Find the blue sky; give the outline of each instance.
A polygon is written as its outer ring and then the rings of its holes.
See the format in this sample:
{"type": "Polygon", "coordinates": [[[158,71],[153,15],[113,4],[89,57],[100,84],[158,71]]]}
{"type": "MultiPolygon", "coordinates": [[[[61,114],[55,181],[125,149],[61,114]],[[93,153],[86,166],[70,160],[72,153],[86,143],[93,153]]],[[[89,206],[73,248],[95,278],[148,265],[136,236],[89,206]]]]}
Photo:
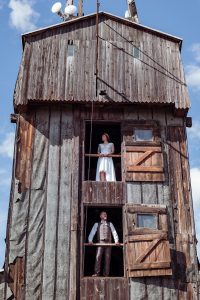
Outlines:
{"type": "MultiPolygon", "coordinates": [[[[5,242],[4,244],[10,187],[10,183],[12,164],[13,145],[15,126],[9,122],[10,115],[13,111],[12,102],[15,83],[22,53],[21,40],[21,33],[36,29],[37,28],[51,25],[59,22],[59,18],[51,13],[51,7],[54,1],[48,0],[0,0],[0,29],[1,45],[0,49],[1,53],[0,58],[0,196],[0,268],[3,264],[4,260],[5,242]]],[[[140,21],[140,23],[165,32],[182,37],[184,41],[183,45],[182,56],[190,92],[192,107],[189,114],[193,119],[193,128],[188,130],[190,160],[196,223],[197,237],[200,241],[200,157],[200,120],[199,116],[200,106],[200,33],[199,35],[200,21],[199,15],[200,7],[200,0],[193,0],[192,2],[181,0],[170,0],[166,1],[158,0],[137,0],[137,4],[140,21]]],[[[101,0],[101,11],[106,11],[123,17],[126,9],[126,0],[101,0]]],[[[84,7],[84,14],[95,12],[96,0],[85,0],[84,7]]],[[[200,255],[200,245],[199,247],[199,257],[200,255]]],[[[65,1],[61,1],[64,5],[65,1]]]]}

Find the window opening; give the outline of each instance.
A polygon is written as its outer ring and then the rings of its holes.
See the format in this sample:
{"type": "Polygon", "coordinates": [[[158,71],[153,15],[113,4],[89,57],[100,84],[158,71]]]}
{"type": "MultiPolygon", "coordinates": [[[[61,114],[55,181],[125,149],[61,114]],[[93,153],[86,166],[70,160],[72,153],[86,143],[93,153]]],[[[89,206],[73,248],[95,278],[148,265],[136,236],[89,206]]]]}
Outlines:
{"type": "Polygon", "coordinates": [[[67,53],[67,57],[73,57],[74,55],[74,53],[75,45],[74,45],[72,40],[69,40],[68,43],[67,53]]]}
{"type": "Polygon", "coordinates": [[[140,57],[140,51],[139,47],[134,46],[133,49],[133,57],[137,59],[141,58],[140,57]]]}
{"type": "Polygon", "coordinates": [[[91,140],[91,149],[90,162],[90,166],[89,179],[88,176],[89,161],[90,143],[90,122],[87,121],[85,127],[85,180],[90,180],[94,181],[96,180],[96,176],[98,157],[97,153],[98,151],[98,145],[102,143],[102,134],[107,132],[110,137],[110,143],[111,141],[114,145],[115,149],[114,157],[112,157],[114,165],[115,173],[116,177],[116,181],[121,181],[121,127],[119,123],[94,122],[93,123],[92,135],[91,140]]]}
{"type": "Polygon", "coordinates": [[[137,214],[137,227],[144,228],[158,229],[158,219],[157,215],[149,214],[137,214]]]}
{"type": "MultiPolygon", "coordinates": [[[[112,223],[118,235],[120,245],[111,247],[111,253],[110,268],[109,277],[124,277],[123,250],[123,236],[122,207],[104,207],[106,206],[98,207],[92,207],[84,206],[84,226],[85,230],[84,237],[84,242],[83,273],[84,276],[92,276],[95,272],[95,266],[97,246],[94,246],[98,241],[97,236],[97,232],[95,235],[93,241],[93,245],[89,245],[88,240],[89,235],[94,224],[100,222],[100,214],[102,211],[106,211],[108,218],[108,223],[112,223]]],[[[101,262],[101,271],[100,276],[104,275],[103,274],[104,268],[104,260],[105,258],[103,254],[101,262]]],[[[112,240],[111,244],[114,244],[114,240],[112,236],[112,240]]]]}
{"type": "Polygon", "coordinates": [[[153,133],[152,129],[135,129],[134,131],[134,135],[132,136],[134,136],[136,141],[152,141],[153,139],[153,133]]]}

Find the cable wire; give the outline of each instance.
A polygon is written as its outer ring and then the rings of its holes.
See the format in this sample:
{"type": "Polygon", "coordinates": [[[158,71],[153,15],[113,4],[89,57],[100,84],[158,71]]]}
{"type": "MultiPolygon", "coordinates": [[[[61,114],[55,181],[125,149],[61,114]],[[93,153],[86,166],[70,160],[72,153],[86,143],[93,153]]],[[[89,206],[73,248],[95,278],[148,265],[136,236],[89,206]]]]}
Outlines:
{"type": "MultiPolygon", "coordinates": [[[[134,45],[133,42],[130,41],[117,31],[111,26],[104,22],[104,24],[116,33],[126,41],[133,46],[141,53],[156,64],[166,72],[170,74],[173,78],[169,77],[172,79],[173,79],[179,83],[185,86],[187,86],[187,84],[181,80],[179,79],[181,78],[179,78],[164,67],[149,55],[147,54],[139,48],[134,45]]],[[[158,71],[161,72],[161,71],[150,65],[149,66],[154,68],[158,71]]],[[[144,61],[140,60],[141,61],[145,63],[144,61]]],[[[125,50],[123,49],[121,48],[121,50],[125,50]]],[[[166,73],[165,75],[167,75],[166,73]]]]}

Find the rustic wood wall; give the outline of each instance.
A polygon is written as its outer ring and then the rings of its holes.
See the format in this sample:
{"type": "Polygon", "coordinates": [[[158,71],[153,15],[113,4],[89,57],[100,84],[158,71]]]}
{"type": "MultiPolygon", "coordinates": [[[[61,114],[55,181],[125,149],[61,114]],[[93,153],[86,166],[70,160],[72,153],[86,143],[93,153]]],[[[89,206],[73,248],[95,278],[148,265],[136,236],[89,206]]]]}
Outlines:
{"type": "MultiPolygon", "coordinates": [[[[76,131],[77,127],[78,119],[74,120],[71,106],[59,107],[53,106],[37,109],[33,109],[30,114],[34,129],[34,135],[30,136],[23,132],[24,139],[31,137],[32,145],[32,154],[31,165],[27,163],[26,158],[28,154],[26,144],[21,137],[21,130],[17,132],[18,138],[17,153],[21,155],[17,165],[13,184],[15,188],[12,197],[12,207],[10,211],[11,217],[9,220],[9,234],[7,244],[7,266],[11,265],[16,257],[20,256],[25,258],[25,265],[24,269],[25,275],[24,283],[26,287],[25,294],[25,299],[34,299],[41,297],[44,299],[67,299],[65,298],[75,299],[76,291],[76,265],[78,199],[79,169],[79,137],[76,131]],[[26,177],[17,174],[31,174],[31,180],[25,180],[26,177]],[[18,189],[23,185],[23,190],[18,189]],[[24,179],[26,185],[22,184],[24,179]]],[[[25,118],[20,117],[19,123],[19,127],[26,123],[25,118]]]]}
{"type": "Polygon", "coordinates": [[[101,90],[106,90],[106,95],[96,97],[95,69],[96,53],[96,35],[95,16],[75,21],[66,25],[29,35],[25,36],[25,46],[15,91],[15,106],[26,104],[30,101],[84,101],[88,102],[94,99],[101,102],[148,103],[174,103],[176,108],[189,109],[189,99],[180,57],[180,40],[147,30],[132,23],[100,13],[99,34],[98,88],[98,95],[101,90]],[[141,50],[139,59],[133,57],[133,45],[141,50]],[[69,57],[68,44],[69,42],[74,44],[74,55],[69,57]]]}
{"type": "Polygon", "coordinates": [[[155,299],[155,294],[158,299],[198,299],[198,284],[197,286],[198,276],[194,222],[191,194],[191,188],[189,174],[189,168],[187,148],[187,141],[185,131],[184,119],[178,118],[174,118],[170,112],[154,109],[150,111],[139,110],[132,112],[128,111],[124,113],[126,119],[153,120],[160,121],[161,127],[161,135],[166,156],[167,167],[165,169],[165,173],[166,181],[162,183],[131,183],[127,184],[127,203],[162,204],[167,205],[169,213],[170,229],[169,235],[171,247],[173,277],[134,279],[130,280],[131,288],[131,299],[141,300],[144,299],[155,299]]]}
{"type": "MultiPolygon", "coordinates": [[[[84,122],[90,118],[91,107],[62,105],[57,105],[32,107],[29,113],[20,117],[16,140],[18,143],[16,147],[16,157],[20,158],[20,164],[17,159],[13,182],[11,202],[9,214],[7,242],[7,257],[6,266],[9,267],[17,257],[24,257],[24,269],[25,299],[33,299],[41,297],[45,299],[75,299],[79,297],[81,283],[83,296],[88,286],[94,292],[93,280],[80,280],[79,276],[80,268],[80,229],[81,196],[82,167],[83,163],[84,122]],[[19,126],[23,126],[28,130],[21,131],[19,126]],[[30,179],[23,175],[31,173],[30,179]]],[[[161,135],[166,156],[165,181],[161,183],[148,183],[136,182],[109,184],[109,192],[104,200],[97,194],[97,183],[83,183],[84,203],[110,203],[111,197],[114,204],[132,203],[155,204],[164,204],[168,206],[170,225],[170,242],[173,261],[173,277],[130,279],[130,299],[155,299],[155,294],[158,299],[165,300],[170,299],[198,299],[197,292],[197,266],[196,245],[187,151],[184,119],[175,117],[169,108],[151,108],[147,109],[136,106],[128,107],[117,107],[114,111],[113,106],[94,108],[94,120],[117,121],[122,122],[123,131],[123,120],[155,120],[161,123],[161,135]],[[116,197],[110,196],[113,189],[116,197]],[[92,188],[92,196],[89,194],[92,188]]],[[[124,290],[127,280],[120,282],[120,278],[116,283],[116,289],[110,288],[109,283],[95,281],[102,291],[106,290],[107,299],[118,299],[122,289],[124,290]]],[[[102,292],[96,299],[105,294],[102,292]]]]}

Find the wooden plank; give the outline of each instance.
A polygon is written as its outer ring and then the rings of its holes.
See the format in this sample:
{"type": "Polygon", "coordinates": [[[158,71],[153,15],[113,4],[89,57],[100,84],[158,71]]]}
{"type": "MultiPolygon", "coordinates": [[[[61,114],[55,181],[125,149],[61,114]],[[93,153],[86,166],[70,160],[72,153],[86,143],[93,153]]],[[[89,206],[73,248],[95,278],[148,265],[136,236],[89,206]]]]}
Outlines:
{"type": "Polygon", "coordinates": [[[153,156],[151,155],[155,152],[152,150],[151,151],[147,151],[135,161],[134,160],[134,165],[137,165],[135,166],[139,165],[145,161],[145,160],[151,156],[153,156]]]}
{"type": "Polygon", "coordinates": [[[140,204],[142,205],[132,204],[134,205],[127,204],[127,212],[130,213],[140,212],[140,213],[144,212],[145,213],[151,213],[166,214],[167,210],[166,212],[166,207],[165,205],[149,204],[151,205],[140,204]]]}
{"type": "Polygon", "coordinates": [[[155,153],[160,153],[162,152],[161,147],[156,147],[150,146],[152,147],[148,146],[150,147],[143,145],[141,142],[137,144],[141,146],[126,146],[126,152],[145,152],[150,151],[148,152],[153,151],[155,153]]]}
{"type": "Polygon", "coordinates": [[[158,233],[159,234],[154,233],[156,234],[145,234],[144,236],[138,235],[128,236],[128,242],[144,241],[151,241],[155,239],[163,239],[167,240],[167,235],[166,233],[162,234],[158,233]]]}
{"type": "Polygon", "coordinates": [[[162,173],[164,171],[163,167],[147,166],[139,166],[131,165],[127,167],[127,172],[151,172],[162,173]]]}
{"type": "Polygon", "coordinates": [[[106,244],[102,243],[84,243],[84,246],[95,247],[100,247],[98,246],[107,247],[120,247],[122,246],[123,248],[124,244],[122,243],[117,243],[119,244],[111,243],[104,243],[106,244]]]}
{"type": "Polygon", "coordinates": [[[56,263],[57,263],[56,286],[56,290],[55,294],[57,299],[64,299],[68,298],[69,292],[69,277],[65,275],[69,273],[69,266],[70,262],[69,258],[70,248],[70,225],[71,197],[71,189],[72,181],[71,183],[72,173],[72,134],[73,136],[72,127],[72,111],[70,106],[62,108],[61,123],[61,138],[60,161],[60,175],[59,198],[59,209],[58,220],[57,243],[57,258],[56,263]]]}
{"type": "Polygon", "coordinates": [[[60,140],[60,111],[55,109],[51,111],[50,125],[49,140],[48,169],[47,190],[47,195],[45,227],[44,250],[43,272],[42,289],[42,297],[45,299],[49,299],[53,298],[54,294],[55,281],[56,255],[56,241],[57,219],[58,199],[59,177],[59,160],[60,154],[59,150],[60,140]]]}
{"type": "Polygon", "coordinates": [[[78,283],[79,279],[77,276],[77,267],[79,262],[77,260],[78,242],[77,238],[78,224],[78,216],[79,206],[78,202],[79,198],[79,159],[80,135],[79,131],[80,127],[80,118],[79,111],[75,109],[73,117],[74,135],[72,145],[73,145],[72,156],[72,171],[73,169],[72,178],[72,186],[71,195],[72,199],[71,206],[71,225],[70,232],[71,230],[70,251],[70,272],[69,295],[69,299],[74,300],[76,299],[78,283]]]}
{"type": "MultiPolygon", "coordinates": [[[[150,263],[144,263],[138,264],[138,261],[137,263],[130,267],[130,271],[138,270],[142,270],[149,269],[147,270],[156,269],[170,269],[171,265],[171,261],[167,262],[166,261],[162,262],[158,261],[160,262],[150,263]]],[[[159,277],[159,274],[158,275],[159,277]]]]}
{"type": "Polygon", "coordinates": [[[130,277],[137,277],[135,278],[143,277],[141,278],[150,277],[157,277],[157,278],[162,276],[166,277],[167,276],[171,276],[172,274],[172,270],[170,269],[155,269],[151,270],[141,270],[143,271],[139,270],[138,272],[138,270],[130,272],[130,277]]]}
{"type": "Polygon", "coordinates": [[[146,248],[144,252],[137,258],[135,262],[137,263],[135,264],[140,263],[144,260],[145,260],[145,259],[149,254],[162,240],[163,239],[156,239],[152,241],[152,243],[147,247],[149,248],[146,248]]]}

